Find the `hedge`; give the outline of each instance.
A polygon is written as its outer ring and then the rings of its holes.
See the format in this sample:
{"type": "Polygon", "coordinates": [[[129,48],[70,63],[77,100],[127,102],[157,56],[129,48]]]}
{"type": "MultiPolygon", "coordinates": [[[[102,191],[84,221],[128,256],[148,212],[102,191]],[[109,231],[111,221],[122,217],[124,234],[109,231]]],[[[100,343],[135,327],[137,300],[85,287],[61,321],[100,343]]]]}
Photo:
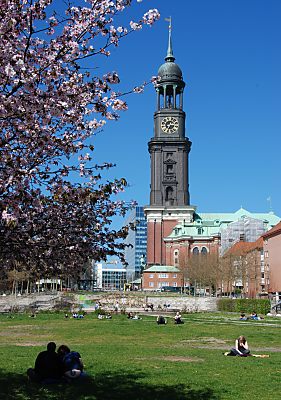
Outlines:
{"type": "Polygon", "coordinates": [[[271,304],[269,299],[232,299],[224,298],[218,300],[217,306],[219,311],[235,312],[242,313],[246,313],[244,314],[255,312],[258,314],[267,314],[271,308],[271,304]]]}

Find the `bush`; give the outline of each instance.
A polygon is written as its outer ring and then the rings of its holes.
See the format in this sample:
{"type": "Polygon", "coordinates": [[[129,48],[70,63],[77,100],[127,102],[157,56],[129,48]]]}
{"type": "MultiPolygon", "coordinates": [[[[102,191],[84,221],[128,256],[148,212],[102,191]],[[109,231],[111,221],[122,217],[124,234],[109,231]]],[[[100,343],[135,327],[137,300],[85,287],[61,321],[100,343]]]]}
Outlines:
{"type": "Polygon", "coordinates": [[[268,299],[219,299],[217,305],[219,311],[234,312],[243,313],[250,313],[255,312],[258,314],[266,314],[270,311],[271,307],[270,300],[268,299]]]}

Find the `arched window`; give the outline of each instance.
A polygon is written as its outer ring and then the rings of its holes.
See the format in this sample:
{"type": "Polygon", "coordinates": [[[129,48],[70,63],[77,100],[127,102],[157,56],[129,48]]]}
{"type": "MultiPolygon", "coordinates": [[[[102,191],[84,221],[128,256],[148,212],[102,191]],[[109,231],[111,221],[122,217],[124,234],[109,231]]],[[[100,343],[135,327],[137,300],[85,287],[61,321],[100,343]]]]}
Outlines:
{"type": "Polygon", "coordinates": [[[206,247],[202,247],[201,252],[201,254],[205,255],[209,252],[208,251],[206,247]]]}
{"type": "Polygon", "coordinates": [[[194,247],[192,251],[193,255],[198,255],[199,253],[199,248],[198,247],[194,247]]]}

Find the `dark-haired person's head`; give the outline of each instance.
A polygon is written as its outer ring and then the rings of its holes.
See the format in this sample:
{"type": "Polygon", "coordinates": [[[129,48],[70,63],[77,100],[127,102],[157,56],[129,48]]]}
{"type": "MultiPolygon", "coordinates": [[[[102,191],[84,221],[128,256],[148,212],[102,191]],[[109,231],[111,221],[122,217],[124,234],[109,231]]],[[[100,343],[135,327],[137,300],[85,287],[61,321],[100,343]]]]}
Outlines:
{"type": "Polygon", "coordinates": [[[52,342],[49,342],[47,345],[47,350],[51,352],[55,352],[56,348],[56,343],[52,342]]]}
{"type": "Polygon", "coordinates": [[[70,353],[70,349],[69,347],[65,345],[61,345],[58,349],[58,354],[63,356],[64,355],[70,353]]]}

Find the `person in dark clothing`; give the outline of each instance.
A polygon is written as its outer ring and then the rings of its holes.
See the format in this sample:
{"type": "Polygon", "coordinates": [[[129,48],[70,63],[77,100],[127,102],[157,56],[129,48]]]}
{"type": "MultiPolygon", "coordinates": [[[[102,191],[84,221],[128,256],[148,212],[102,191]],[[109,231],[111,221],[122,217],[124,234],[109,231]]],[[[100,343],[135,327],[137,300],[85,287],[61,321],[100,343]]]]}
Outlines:
{"type": "Polygon", "coordinates": [[[31,368],[27,370],[27,374],[30,380],[35,382],[46,383],[54,383],[59,382],[63,374],[63,365],[61,360],[59,356],[56,352],[56,345],[53,341],[47,344],[47,350],[40,352],[37,357],[35,363],[35,368],[33,369],[31,368]]]}
{"type": "Polygon", "coordinates": [[[158,316],[156,321],[158,325],[163,324],[167,324],[167,322],[165,318],[162,316],[160,315],[158,316]]]}
{"type": "Polygon", "coordinates": [[[225,353],[225,355],[230,356],[241,356],[239,357],[251,356],[247,341],[245,337],[243,336],[239,336],[239,337],[235,342],[235,347],[230,350],[230,352],[225,353]]]}

